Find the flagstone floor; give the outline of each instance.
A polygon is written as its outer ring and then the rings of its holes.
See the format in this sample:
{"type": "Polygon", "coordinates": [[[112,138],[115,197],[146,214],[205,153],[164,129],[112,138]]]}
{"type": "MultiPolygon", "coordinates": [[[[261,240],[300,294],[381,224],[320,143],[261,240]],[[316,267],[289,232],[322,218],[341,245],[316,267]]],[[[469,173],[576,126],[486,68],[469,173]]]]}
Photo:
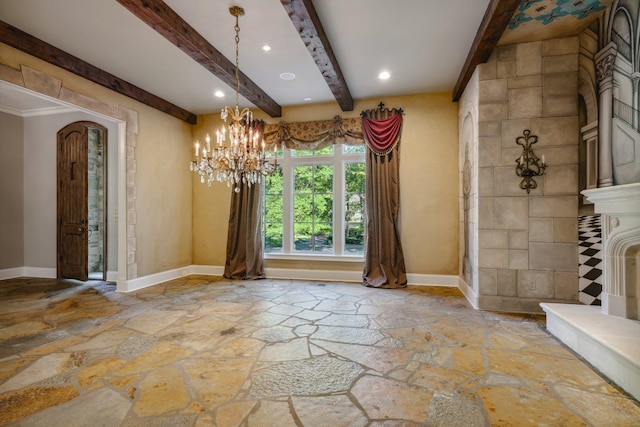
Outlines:
{"type": "Polygon", "coordinates": [[[402,290],[369,289],[356,284],[269,280],[235,283],[213,276],[191,276],[128,294],[115,293],[115,285],[96,281],[82,282],[41,279],[16,279],[0,281],[0,424],[12,426],[353,426],[640,426],[639,403],[616,389],[545,331],[544,318],[475,311],[455,288],[410,287],[402,290]]]}

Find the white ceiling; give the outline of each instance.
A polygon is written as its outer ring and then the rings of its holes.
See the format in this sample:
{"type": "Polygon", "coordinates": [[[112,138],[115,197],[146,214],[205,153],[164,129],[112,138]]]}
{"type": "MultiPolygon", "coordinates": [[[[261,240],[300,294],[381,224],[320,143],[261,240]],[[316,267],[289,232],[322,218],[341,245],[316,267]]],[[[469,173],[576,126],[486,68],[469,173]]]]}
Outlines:
{"type": "MultiPolygon", "coordinates": [[[[315,0],[314,5],[332,46],[354,99],[444,91],[452,91],[490,0],[315,0]],[[391,79],[384,81],[376,78],[383,69],[391,72],[391,79]]],[[[85,61],[196,114],[216,113],[222,106],[235,103],[235,89],[226,85],[114,0],[0,0],[0,19],[85,61]],[[215,98],[212,93],[217,90],[223,90],[226,98],[215,98]]],[[[228,12],[229,6],[238,5],[245,9],[245,15],[240,18],[240,69],[281,106],[336,101],[279,0],[164,0],[186,21],[231,61],[235,63],[234,18],[228,12]],[[296,79],[287,82],[278,77],[283,72],[295,73],[296,79]],[[273,47],[269,53],[262,50],[264,43],[273,47]]],[[[0,105],[16,101],[1,90],[0,105]]],[[[241,106],[252,106],[241,97],[241,106]]]]}

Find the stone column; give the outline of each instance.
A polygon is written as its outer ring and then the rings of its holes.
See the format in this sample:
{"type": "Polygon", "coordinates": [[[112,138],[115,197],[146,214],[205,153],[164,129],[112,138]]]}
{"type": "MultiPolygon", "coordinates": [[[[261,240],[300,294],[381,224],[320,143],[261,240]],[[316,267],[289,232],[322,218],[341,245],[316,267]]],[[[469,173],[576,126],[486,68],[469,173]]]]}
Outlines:
{"type": "Polygon", "coordinates": [[[635,72],[630,76],[633,86],[632,100],[633,114],[633,118],[632,122],[634,129],[638,130],[640,122],[639,123],[638,111],[639,107],[638,106],[639,99],[638,98],[638,91],[640,79],[640,72],[635,72]]]}
{"type": "Polygon", "coordinates": [[[594,58],[596,68],[599,96],[599,125],[600,129],[599,134],[599,166],[598,170],[599,174],[598,183],[599,187],[613,186],[612,148],[612,128],[613,106],[613,72],[614,64],[617,52],[617,45],[613,41],[597,53],[594,58]]]}

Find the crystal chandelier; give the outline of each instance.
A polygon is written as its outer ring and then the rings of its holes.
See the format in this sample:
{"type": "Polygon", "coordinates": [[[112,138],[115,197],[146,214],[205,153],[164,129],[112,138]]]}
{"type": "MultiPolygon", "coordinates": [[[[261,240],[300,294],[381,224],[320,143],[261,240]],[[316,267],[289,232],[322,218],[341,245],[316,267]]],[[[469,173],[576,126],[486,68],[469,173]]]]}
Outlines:
{"type": "Polygon", "coordinates": [[[261,177],[272,173],[277,165],[277,147],[274,146],[273,155],[268,159],[265,150],[265,143],[261,136],[259,123],[255,121],[249,108],[244,108],[241,112],[238,105],[240,84],[239,75],[239,28],[238,17],[244,15],[244,9],[237,6],[229,7],[229,13],[236,18],[235,30],[236,64],[235,70],[236,88],[235,108],[226,106],[222,109],[221,117],[225,124],[216,131],[216,141],[213,150],[210,135],[206,135],[205,144],[202,148],[197,140],[195,144],[195,159],[190,164],[190,170],[199,174],[201,183],[205,183],[205,176],[209,187],[215,179],[220,182],[226,182],[228,187],[234,186],[234,191],[239,192],[241,183],[250,186],[261,182],[261,177]],[[229,117],[231,122],[226,125],[229,117]]]}

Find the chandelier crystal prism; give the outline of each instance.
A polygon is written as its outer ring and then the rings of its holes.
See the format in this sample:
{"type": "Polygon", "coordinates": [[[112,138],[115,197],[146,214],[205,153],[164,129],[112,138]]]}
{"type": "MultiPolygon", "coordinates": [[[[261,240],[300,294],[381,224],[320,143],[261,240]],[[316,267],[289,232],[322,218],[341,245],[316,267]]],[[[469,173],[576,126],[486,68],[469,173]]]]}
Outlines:
{"type": "Polygon", "coordinates": [[[277,167],[277,144],[271,156],[266,155],[264,139],[261,134],[262,122],[254,120],[253,115],[249,108],[239,109],[239,90],[240,86],[239,71],[239,16],[244,15],[244,9],[234,5],[228,9],[230,14],[236,18],[235,28],[235,40],[236,54],[235,73],[236,87],[235,108],[225,106],[221,112],[221,119],[225,122],[216,132],[216,141],[212,150],[211,136],[207,135],[203,147],[198,140],[195,144],[195,160],[190,161],[190,170],[199,174],[201,183],[207,182],[210,187],[213,181],[226,182],[228,187],[234,186],[234,192],[240,192],[240,184],[252,185],[261,183],[262,176],[270,175],[277,167]]]}

